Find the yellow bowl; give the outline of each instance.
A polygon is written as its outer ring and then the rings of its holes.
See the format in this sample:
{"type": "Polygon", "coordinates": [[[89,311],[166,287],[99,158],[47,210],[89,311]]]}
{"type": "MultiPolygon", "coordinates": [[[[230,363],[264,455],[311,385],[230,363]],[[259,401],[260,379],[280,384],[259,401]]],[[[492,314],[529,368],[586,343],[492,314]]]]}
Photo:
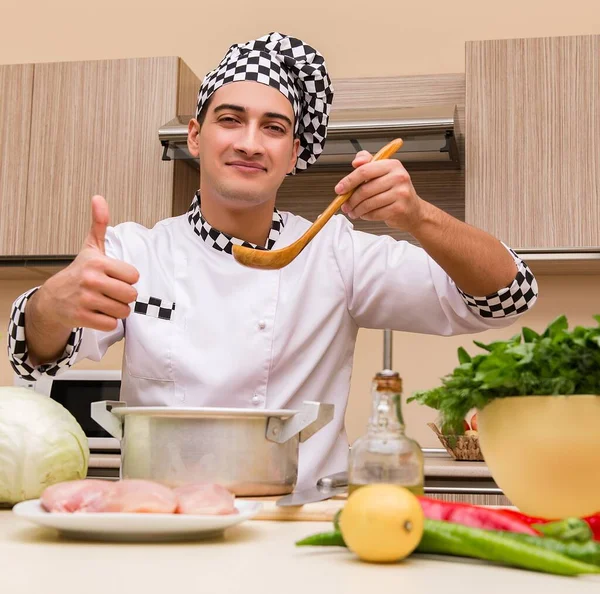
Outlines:
{"type": "Polygon", "coordinates": [[[580,517],[600,512],[600,396],[590,395],[567,396],[526,396],[499,398],[493,401],[478,413],[478,423],[480,447],[493,478],[513,504],[525,514],[548,518],[580,517]]]}

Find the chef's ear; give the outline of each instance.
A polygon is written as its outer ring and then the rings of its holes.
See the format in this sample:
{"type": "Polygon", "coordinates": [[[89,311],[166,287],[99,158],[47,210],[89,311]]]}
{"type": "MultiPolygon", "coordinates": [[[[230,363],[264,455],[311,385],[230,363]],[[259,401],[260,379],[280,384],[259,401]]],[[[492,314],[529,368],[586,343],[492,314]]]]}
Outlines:
{"type": "Polygon", "coordinates": [[[287,174],[289,175],[294,172],[297,160],[299,150],[300,142],[300,138],[294,138],[292,151],[292,155],[290,161],[287,174]]]}
{"type": "Polygon", "coordinates": [[[196,158],[199,156],[199,142],[200,126],[199,122],[195,119],[191,119],[188,125],[188,129],[187,144],[190,155],[196,158]]]}

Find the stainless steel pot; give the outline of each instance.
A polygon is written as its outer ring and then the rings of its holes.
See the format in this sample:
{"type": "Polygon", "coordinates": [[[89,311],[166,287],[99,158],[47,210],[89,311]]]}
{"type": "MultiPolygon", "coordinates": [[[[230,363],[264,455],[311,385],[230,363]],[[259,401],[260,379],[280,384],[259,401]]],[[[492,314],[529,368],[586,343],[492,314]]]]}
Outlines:
{"type": "Polygon", "coordinates": [[[214,482],[223,485],[239,496],[259,496],[288,494],[293,490],[297,480],[299,443],[305,441],[333,419],[334,405],[306,401],[299,410],[275,410],[215,408],[128,407],[125,402],[103,401],[92,404],[91,417],[121,442],[121,478],[131,478],[153,480],[172,486],[196,482],[214,482]]]}

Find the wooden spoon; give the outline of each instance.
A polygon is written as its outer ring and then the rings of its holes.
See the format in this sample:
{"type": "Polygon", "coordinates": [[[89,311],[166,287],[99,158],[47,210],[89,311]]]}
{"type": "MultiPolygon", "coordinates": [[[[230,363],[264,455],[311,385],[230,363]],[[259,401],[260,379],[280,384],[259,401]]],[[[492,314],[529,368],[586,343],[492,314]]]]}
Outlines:
{"type": "MultiPolygon", "coordinates": [[[[354,193],[356,188],[335,198],[327,208],[302,236],[290,245],[278,250],[260,250],[237,245],[233,245],[233,256],[240,263],[248,267],[273,270],[284,267],[294,260],[336,212],[354,193]]],[[[402,139],[395,139],[385,146],[373,157],[372,161],[387,159],[397,152],[403,144],[402,139]]]]}

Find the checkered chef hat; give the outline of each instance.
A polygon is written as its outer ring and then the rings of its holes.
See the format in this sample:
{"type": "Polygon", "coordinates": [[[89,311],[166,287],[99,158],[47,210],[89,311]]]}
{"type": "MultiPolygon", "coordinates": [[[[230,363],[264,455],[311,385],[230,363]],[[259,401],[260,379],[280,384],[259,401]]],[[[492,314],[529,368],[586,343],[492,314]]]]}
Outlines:
{"type": "Polygon", "coordinates": [[[196,115],[198,117],[203,107],[212,95],[219,87],[232,82],[248,80],[259,82],[275,88],[290,100],[295,116],[295,134],[300,138],[300,148],[296,166],[297,170],[304,170],[315,162],[324,148],[331,105],[333,98],[333,87],[327,71],[323,56],[315,49],[298,39],[276,32],[272,33],[246,43],[232,45],[218,66],[206,75],[199,90],[196,115]]]}

